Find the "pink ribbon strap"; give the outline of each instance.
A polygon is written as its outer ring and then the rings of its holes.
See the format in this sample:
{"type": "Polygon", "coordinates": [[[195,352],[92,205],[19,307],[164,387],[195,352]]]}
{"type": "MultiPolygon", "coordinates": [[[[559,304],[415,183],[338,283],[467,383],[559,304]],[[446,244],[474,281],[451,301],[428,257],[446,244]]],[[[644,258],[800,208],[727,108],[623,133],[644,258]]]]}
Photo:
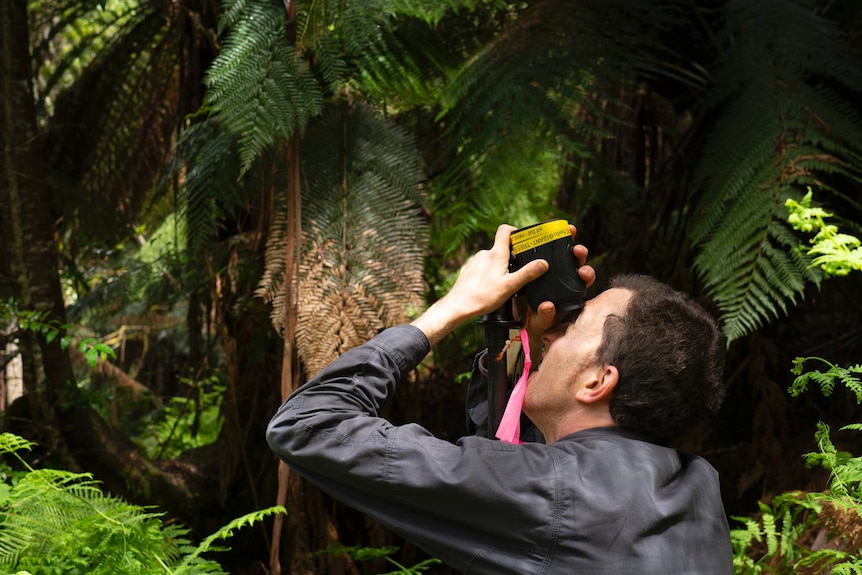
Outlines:
{"type": "Polygon", "coordinates": [[[521,376],[514,387],[495,435],[501,441],[514,444],[522,444],[520,437],[520,418],[527,387],[527,381],[532,365],[529,347],[529,338],[526,329],[522,329],[520,333],[520,339],[524,353],[524,369],[521,376]]]}

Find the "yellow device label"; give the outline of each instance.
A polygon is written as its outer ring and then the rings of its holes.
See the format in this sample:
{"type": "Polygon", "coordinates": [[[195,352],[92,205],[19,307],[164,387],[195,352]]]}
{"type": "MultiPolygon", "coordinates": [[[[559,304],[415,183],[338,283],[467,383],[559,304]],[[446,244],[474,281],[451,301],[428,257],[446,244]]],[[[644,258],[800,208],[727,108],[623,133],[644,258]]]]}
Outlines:
{"type": "Polygon", "coordinates": [[[561,238],[570,236],[570,232],[567,220],[555,220],[542,224],[536,225],[512,234],[511,237],[512,248],[515,255],[561,238]]]}

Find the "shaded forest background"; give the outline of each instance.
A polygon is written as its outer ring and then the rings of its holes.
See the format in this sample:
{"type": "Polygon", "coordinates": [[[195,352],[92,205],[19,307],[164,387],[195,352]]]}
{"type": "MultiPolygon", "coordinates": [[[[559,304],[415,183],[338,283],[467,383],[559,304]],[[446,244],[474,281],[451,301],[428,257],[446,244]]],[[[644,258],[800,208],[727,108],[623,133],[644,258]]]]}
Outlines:
{"type": "MultiPolygon", "coordinates": [[[[409,0],[1,0],[0,5],[0,296],[5,314],[0,339],[4,368],[21,358],[24,396],[6,404],[9,379],[2,380],[2,427],[39,443],[33,464],[93,473],[112,493],[159,508],[204,536],[243,513],[284,501],[289,514],[239,534],[223,564],[233,572],[342,573],[380,573],[383,563],[358,564],[342,552],[312,553],[334,545],[399,546],[399,563],[419,562],[421,552],[301,482],[278,463],[263,441],[264,427],[284,396],[333,358],[387,326],[407,321],[444,292],[468,254],[488,246],[499,222],[522,226],[557,216],[576,224],[599,276],[597,288],[616,272],[648,273],[694,295],[721,319],[727,337],[728,400],[718,416],[680,443],[717,466],[729,515],[751,514],[759,501],[787,489],[823,489],[825,476],[805,467],[801,454],[812,450],[817,420],[839,426],[859,419],[850,395],[788,397],[791,361],[798,356],[820,356],[845,366],[862,358],[861,274],[825,280],[800,246],[809,240],[788,227],[784,201],[807,193],[836,216],[840,229],[859,236],[862,219],[862,5],[854,0],[607,0],[603,1],[409,0]],[[20,324],[31,311],[48,314],[74,341],[68,348],[20,324]],[[116,354],[91,366],[82,354],[96,340],[116,354]]],[[[465,377],[483,334],[471,324],[444,341],[396,396],[386,415],[396,422],[418,421],[445,439],[463,434],[465,377]]],[[[838,435],[839,446],[858,453],[851,436],[838,435]]]]}

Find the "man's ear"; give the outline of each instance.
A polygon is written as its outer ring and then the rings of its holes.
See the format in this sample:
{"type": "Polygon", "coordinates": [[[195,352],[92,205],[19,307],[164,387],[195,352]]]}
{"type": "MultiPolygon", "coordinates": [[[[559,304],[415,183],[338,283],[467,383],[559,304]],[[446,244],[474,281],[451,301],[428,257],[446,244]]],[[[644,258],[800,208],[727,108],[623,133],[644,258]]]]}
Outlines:
{"type": "Polygon", "coordinates": [[[619,380],[619,373],[617,368],[612,365],[605,365],[595,367],[594,378],[576,392],[577,399],[583,403],[595,403],[603,400],[608,401],[619,380]]]}

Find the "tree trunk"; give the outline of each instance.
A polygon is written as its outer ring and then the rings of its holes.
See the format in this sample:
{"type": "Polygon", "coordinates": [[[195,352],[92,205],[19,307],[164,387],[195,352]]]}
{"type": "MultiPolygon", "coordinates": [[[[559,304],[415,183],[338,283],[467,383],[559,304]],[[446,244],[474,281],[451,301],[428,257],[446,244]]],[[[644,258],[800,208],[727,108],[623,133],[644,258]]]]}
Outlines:
{"type": "MultiPolygon", "coordinates": [[[[2,95],[2,126],[0,132],[3,154],[0,175],[0,216],[3,220],[1,250],[10,289],[22,309],[48,312],[50,319],[65,324],[65,309],[60,286],[57,257],[41,143],[37,130],[31,76],[27,0],[4,0],[0,5],[0,88],[2,95]]],[[[76,389],[69,355],[61,347],[59,337],[50,342],[30,331],[21,336],[22,353],[25,363],[27,394],[30,410],[41,436],[36,439],[43,443],[44,448],[52,450],[60,447],[59,428],[56,408],[60,400],[69,400],[76,389]]]]}
{"type": "MultiPolygon", "coordinates": [[[[0,5],[0,120],[0,256],[0,297],[14,297],[20,309],[48,312],[48,319],[65,325],[66,316],[59,275],[59,265],[41,140],[37,128],[29,50],[27,0],[1,0],[0,5]]],[[[60,346],[60,335],[50,342],[32,329],[18,334],[24,364],[25,396],[10,408],[4,421],[7,428],[39,444],[41,454],[47,454],[44,464],[65,469],[90,471],[102,481],[108,490],[135,499],[133,493],[146,494],[153,498],[141,503],[152,504],[154,499],[166,509],[177,509],[180,514],[190,511],[195,493],[196,477],[205,473],[199,468],[146,460],[128,439],[109,426],[80,398],[69,353],[60,346]]]]}

